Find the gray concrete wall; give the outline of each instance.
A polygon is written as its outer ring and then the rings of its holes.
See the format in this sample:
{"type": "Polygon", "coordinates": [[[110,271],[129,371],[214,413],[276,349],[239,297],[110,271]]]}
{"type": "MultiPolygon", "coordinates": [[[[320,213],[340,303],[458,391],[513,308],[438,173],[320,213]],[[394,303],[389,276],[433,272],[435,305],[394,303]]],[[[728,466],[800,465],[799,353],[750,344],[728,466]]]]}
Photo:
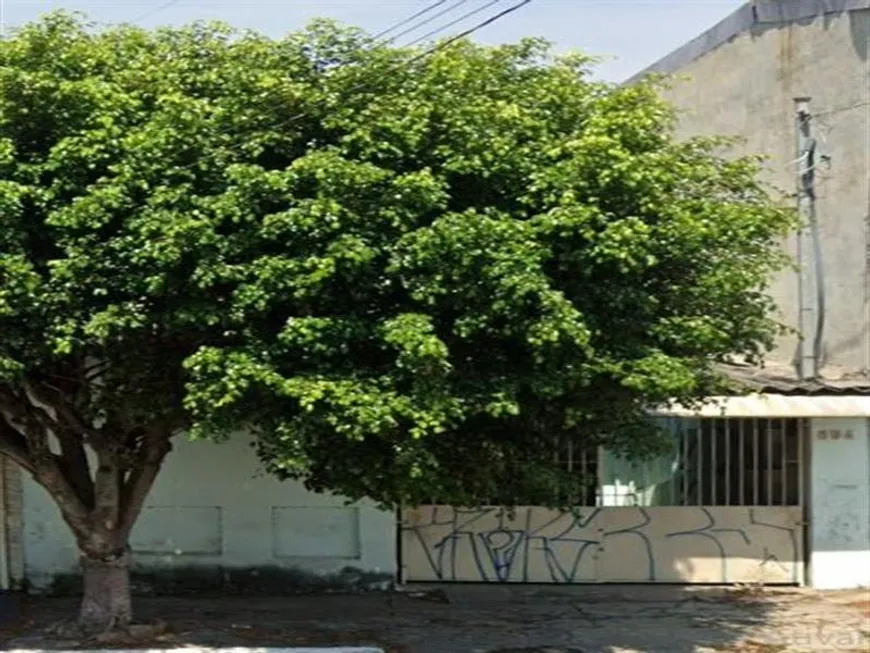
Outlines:
{"type": "MultiPolygon", "coordinates": [[[[681,109],[680,135],[732,135],[745,139],[736,152],[767,154],[766,179],[787,194],[795,194],[796,154],[793,98],[811,95],[815,132],[820,141],[820,153],[831,157],[830,166],[817,170],[818,214],[821,232],[827,299],[825,336],[823,346],[823,375],[868,369],[870,352],[868,326],[867,255],[867,225],[870,214],[870,68],[868,60],[869,3],[859,0],[835,2],[773,0],[745,6],[715,28],[652,67],[654,71],[674,74],[680,78],[666,96],[681,109]],[[787,15],[795,19],[781,21],[787,15]]],[[[781,319],[790,326],[798,328],[798,276],[791,271],[776,278],[772,291],[781,309],[781,319]]],[[[799,347],[796,336],[783,337],[769,360],[782,363],[795,363],[799,347]]],[[[783,245],[791,255],[796,256],[796,236],[783,245]]]]}

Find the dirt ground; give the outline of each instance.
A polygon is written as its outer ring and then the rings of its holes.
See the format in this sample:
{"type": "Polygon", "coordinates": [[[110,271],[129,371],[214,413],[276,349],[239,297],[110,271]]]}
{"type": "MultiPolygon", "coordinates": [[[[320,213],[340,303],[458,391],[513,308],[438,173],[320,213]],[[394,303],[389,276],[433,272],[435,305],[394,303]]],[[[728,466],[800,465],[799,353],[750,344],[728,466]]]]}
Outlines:
{"type": "MultiPolygon", "coordinates": [[[[854,653],[870,651],[870,591],[820,593],[804,590],[712,589],[639,586],[509,587],[455,586],[409,588],[400,593],[286,598],[213,598],[191,599],[154,598],[137,600],[137,616],[144,620],[163,619],[167,625],[166,633],[138,646],[159,648],[190,647],[377,645],[392,653],[715,653],[854,653]]],[[[75,613],[75,602],[63,599],[25,600],[20,622],[0,633],[0,649],[94,647],[92,643],[49,640],[37,634],[49,625],[75,613]]]]}

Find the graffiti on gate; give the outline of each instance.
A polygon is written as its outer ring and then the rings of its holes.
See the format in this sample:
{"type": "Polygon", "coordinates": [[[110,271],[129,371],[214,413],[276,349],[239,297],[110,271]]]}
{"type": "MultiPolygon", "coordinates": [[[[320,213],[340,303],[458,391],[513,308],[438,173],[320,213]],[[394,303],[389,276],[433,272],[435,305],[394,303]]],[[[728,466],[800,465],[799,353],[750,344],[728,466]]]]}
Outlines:
{"type": "Polygon", "coordinates": [[[446,506],[427,506],[406,512],[402,531],[402,551],[407,580],[433,581],[578,583],[583,582],[746,582],[750,581],[796,583],[800,578],[800,509],[788,507],[610,507],[584,508],[570,514],[534,507],[517,508],[512,514],[498,508],[463,509],[446,506]]]}

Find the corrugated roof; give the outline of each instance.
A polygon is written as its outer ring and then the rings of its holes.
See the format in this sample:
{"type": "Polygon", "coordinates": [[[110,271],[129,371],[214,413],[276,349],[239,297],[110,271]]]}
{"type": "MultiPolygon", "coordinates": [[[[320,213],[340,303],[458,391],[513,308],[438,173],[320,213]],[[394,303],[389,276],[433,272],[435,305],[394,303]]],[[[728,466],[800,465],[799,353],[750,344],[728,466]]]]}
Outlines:
{"type": "Polygon", "coordinates": [[[747,390],[753,392],[788,395],[870,395],[870,378],[865,372],[835,368],[824,369],[824,375],[814,379],[800,379],[793,367],[780,364],[768,364],[763,367],[737,364],[719,365],[721,373],[747,390]]]}

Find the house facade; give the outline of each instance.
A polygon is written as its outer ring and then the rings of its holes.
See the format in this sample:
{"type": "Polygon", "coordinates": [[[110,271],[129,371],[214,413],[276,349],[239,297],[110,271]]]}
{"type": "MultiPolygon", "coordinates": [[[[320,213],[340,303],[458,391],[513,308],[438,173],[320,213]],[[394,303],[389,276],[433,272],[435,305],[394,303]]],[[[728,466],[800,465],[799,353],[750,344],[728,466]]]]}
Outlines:
{"type": "MultiPolygon", "coordinates": [[[[558,450],[559,464],[597,480],[570,514],[525,505],[508,514],[496,508],[471,510],[427,505],[395,515],[365,504],[346,505],[341,498],[311,494],[299,486],[258,475],[254,454],[242,438],[219,444],[179,441],[158,481],[131,539],[139,569],[164,578],[245,575],[282,583],[308,577],[400,582],[659,583],[751,583],[809,585],[824,589],[870,586],[870,199],[870,0],[760,0],[746,4],[719,24],[646,70],[678,76],[667,96],[681,110],[680,135],[735,135],[744,139],[737,151],[767,154],[766,180],[791,195],[809,226],[782,244],[800,264],[799,272],[783,272],[772,285],[784,321],[803,335],[782,337],[765,370],[734,366],[724,371],[754,391],[745,397],[720,398],[701,413],[679,410],[656,416],[674,437],[674,453],[639,466],[629,464],[603,451],[558,450]]],[[[73,539],[47,495],[8,461],[0,469],[0,584],[46,588],[75,572],[77,561],[73,539]]]]}
{"type": "MultiPolygon", "coordinates": [[[[282,483],[261,472],[249,440],[243,437],[229,439],[226,443],[191,442],[179,437],[161,472],[130,538],[137,568],[146,578],[143,582],[159,588],[185,590],[184,583],[209,589],[230,582],[281,591],[280,583],[305,584],[324,578],[356,584],[363,569],[369,583],[380,583],[393,577],[396,557],[395,516],[368,505],[346,505],[342,499],[308,492],[299,483],[282,483]]],[[[73,536],[49,495],[9,460],[4,468],[6,545],[4,560],[6,586],[64,590],[78,570],[78,554],[73,536]]]]}
{"type": "Polygon", "coordinates": [[[722,370],[754,392],[747,397],[723,398],[700,415],[678,410],[666,417],[676,440],[675,454],[637,468],[599,451],[586,455],[598,480],[595,496],[569,516],[530,506],[510,518],[497,510],[467,511],[434,505],[405,513],[402,543],[404,579],[434,581],[760,583],[810,584],[821,589],[870,586],[870,270],[870,0],[754,0],[626,83],[656,72],[672,78],[665,96],[678,108],[680,137],[723,135],[741,138],[733,153],[766,154],[765,180],[801,210],[806,227],[781,244],[799,265],[774,279],[771,291],[781,309],[779,320],[797,332],[781,337],[764,370],[735,365],[722,370]]]}

